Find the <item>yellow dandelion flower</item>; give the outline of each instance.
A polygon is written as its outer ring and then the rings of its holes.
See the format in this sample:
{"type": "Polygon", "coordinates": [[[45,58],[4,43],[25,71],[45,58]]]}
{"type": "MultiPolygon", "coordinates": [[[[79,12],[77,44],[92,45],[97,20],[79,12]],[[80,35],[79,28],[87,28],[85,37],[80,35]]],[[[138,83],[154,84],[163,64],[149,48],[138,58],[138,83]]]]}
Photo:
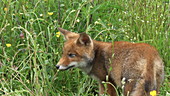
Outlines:
{"type": "Polygon", "coordinates": [[[61,32],[60,34],[60,32],[56,32],[56,37],[60,37],[61,32]]]}
{"type": "Polygon", "coordinates": [[[7,47],[11,47],[12,45],[8,43],[9,44],[6,44],[7,47]]]}
{"type": "Polygon", "coordinates": [[[48,12],[48,16],[49,14],[50,16],[53,15],[53,12],[48,12]]]}
{"type": "Polygon", "coordinates": [[[113,24],[110,23],[106,25],[110,26],[113,24]]]}
{"type": "Polygon", "coordinates": [[[5,11],[9,10],[5,7],[4,10],[5,11]]]}
{"type": "Polygon", "coordinates": [[[152,90],[154,91],[150,91],[150,95],[152,96],[156,96],[156,90],[152,90]]]}

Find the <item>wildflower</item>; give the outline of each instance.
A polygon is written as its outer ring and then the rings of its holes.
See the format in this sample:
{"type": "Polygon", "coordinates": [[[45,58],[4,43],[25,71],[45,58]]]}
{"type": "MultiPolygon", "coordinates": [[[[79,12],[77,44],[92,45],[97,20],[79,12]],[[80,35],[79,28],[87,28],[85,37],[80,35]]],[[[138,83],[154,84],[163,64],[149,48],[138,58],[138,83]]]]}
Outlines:
{"type": "Polygon", "coordinates": [[[141,22],[146,22],[143,20],[141,20],[141,22]]]}
{"type": "Polygon", "coordinates": [[[128,14],[126,13],[128,12],[124,11],[123,10],[124,14],[128,14]]]}
{"type": "Polygon", "coordinates": [[[57,23],[57,20],[54,20],[54,23],[57,23]]]}
{"type": "Polygon", "coordinates": [[[4,10],[5,11],[9,10],[5,7],[4,10]]]}
{"type": "Polygon", "coordinates": [[[49,14],[50,16],[53,15],[53,12],[48,12],[48,16],[49,14]]]}
{"type": "Polygon", "coordinates": [[[42,15],[44,14],[40,14],[40,17],[44,16],[42,15]]]}
{"type": "Polygon", "coordinates": [[[19,68],[17,66],[13,66],[13,69],[16,70],[19,68]]]}
{"type": "Polygon", "coordinates": [[[61,32],[60,34],[60,32],[56,32],[56,37],[60,37],[61,32]]]}
{"type": "Polygon", "coordinates": [[[90,6],[90,8],[93,8],[93,6],[90,6]]]}
{"type": "Polygon", "coordinates": [[[77,18],[76,22],[80,22],[79,18],[78,20],[77,18]]]}
{"type": "Polygon", "coordinates": [[[123,19],[118,19],[119,22],[123,21],[121,20],[123,19]]]}
{"type": "Polygon", "coordinates": [[[6,44],[7,47],[11,47],[12,45],[8,43],[9,44],[6,44]]]}
{"type": "Polygon", "coordinates": [[[20,38],[23,39],[24,39],[24,33],[20,33],[20,38]]]}
{"type": "Polygon", "coordinates": [[[95,21],[95,24],[101,24],[97,21],[95,21]]]}
{"type": "Polygon", "coordinates": [[[156,96],[156,90],[152,90],[154,91],[150,91],[150,95],[152,96],[156,96]]]}
{"type": "Polygon", "coordinates": [[[106,25],[110,26],[113,24],[109,23],[106,25]]]}
{"type": "Polygon", "coordinates": [[[25,81],[28,83],[30,83],[30,81],[28,80],[25,81]]]}
{"type": "Polygon", "coordinates": [[[34,19],[30,19],[30,22],[34,22],[34,19]]]}
{"type": "Polygon", "coordinates": [[[3,81],[6,81],[4,80],[6,79],[2,78],[3,81]]]}

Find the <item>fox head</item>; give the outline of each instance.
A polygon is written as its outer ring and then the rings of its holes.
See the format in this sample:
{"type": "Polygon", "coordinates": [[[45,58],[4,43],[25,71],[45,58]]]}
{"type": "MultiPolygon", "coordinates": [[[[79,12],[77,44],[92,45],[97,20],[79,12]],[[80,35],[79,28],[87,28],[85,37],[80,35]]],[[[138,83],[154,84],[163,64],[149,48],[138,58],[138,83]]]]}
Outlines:
{"type": "Polygon", "coordinates": [[[63,52],[62,56],[57,65],[56,64],[57,69],[62,70],[71,69],[69,68],[77,67],[83,69],[84,69],[90,66],[90,62],[93,60],[94,56],[93,45],[94,47],[93,41],[90,36],[85,33],[80,33],[80,34],[68,31],[64,29],[60,28],[57,29],[64,35],[64,36],[66,40],[65,44],[64,42],[63,52]]]}

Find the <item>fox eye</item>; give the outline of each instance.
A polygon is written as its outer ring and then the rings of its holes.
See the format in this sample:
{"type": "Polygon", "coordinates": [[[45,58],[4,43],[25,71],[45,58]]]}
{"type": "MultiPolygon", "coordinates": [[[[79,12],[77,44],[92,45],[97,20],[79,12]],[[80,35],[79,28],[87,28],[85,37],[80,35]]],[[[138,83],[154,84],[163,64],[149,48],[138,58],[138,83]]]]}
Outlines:
{"type": "Polygon", "coordinates": [[[69,53],[68,56],[68,57],[72,58],[76,56],[76,54],[69,53]]]}

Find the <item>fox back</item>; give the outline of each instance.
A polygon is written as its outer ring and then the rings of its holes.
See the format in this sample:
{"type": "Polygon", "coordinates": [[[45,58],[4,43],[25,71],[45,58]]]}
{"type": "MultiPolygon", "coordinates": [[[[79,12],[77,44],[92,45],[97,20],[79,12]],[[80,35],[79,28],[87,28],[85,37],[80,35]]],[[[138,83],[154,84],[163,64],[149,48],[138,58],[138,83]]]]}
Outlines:
{"type": "Polygon", "coordinates": [[[64,45],[63,52],[63,54],[61,58],[56,66],[59,70],[65,70],[76,67],[81,69],[99,82],[99,94],[103,94],[106,92],[111,96],[117,96],[116,90],[115,88],[123,86],[123,92],[124,96],[150,96],[150,92],[154,90],[158,92],[163,81],[164,77],[164,66],[162,60],[159,55],[159,54],[155,48],[147,44],[143,43],[137,43],[123,42],[123,41],[108,43],[110,42],[104,42],[93,40],[92,40],[90,36],[85,33],[78,34],[73,32],[71,32],[61,28],[59,28],[60,32],[65,36],[66,41],[64,45]],[[107,88],[105,88],[103,83],[102,82],[102,81],[109,82],[108,84],[107,82],[107,88]],[[123,81],[126,83],[121,83],[123,81]]]}

